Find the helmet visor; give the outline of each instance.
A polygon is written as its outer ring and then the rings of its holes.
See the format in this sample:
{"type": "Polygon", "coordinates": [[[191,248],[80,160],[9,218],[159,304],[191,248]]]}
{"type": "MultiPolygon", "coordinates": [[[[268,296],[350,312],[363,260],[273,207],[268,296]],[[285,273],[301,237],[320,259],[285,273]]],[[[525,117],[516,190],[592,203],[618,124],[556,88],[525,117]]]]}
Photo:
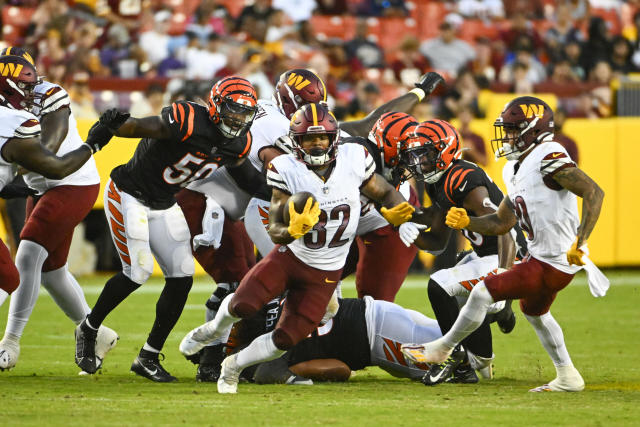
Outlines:
{"type": "Polygon", "coordinates": [[[257,108],[254,106],[247,106],[227,99],[222,102],[220,109],[220,129],[228,138],[234,138],[243,135],[249,128],[255,118],[257,108]]]}
{"type": "Polygon", "coordinates": [[[403,166],[409,171],[409,177],[413,177],[417,180],[422,181],[429,181],[430,177],[434,176],[439,172],[436,167],[436,163],[440,152],[431,144],[427,144],[415,149],[406,150],[402,155],[403,166]]]}

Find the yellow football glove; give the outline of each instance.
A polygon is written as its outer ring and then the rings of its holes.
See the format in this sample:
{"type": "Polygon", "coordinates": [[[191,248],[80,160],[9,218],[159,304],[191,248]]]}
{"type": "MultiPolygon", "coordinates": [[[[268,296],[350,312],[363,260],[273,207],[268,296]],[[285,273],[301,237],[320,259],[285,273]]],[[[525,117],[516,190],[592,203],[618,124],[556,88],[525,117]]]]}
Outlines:
{"type": "Polygon", "coordinates": [[[566,252],[567,260],[570,265],[576,265],[581,266],[586,264],[582,261],[582,257],[585,255],[584,251],[577,247],[577,238],[576,241],[572,244],[571,248],[566,252]]]}
{"type": "Polygon", "coordinates": [[[410,220],[415,209],[414,207],[407,202],[403,202],[389,209],[383,206],[380,210],[380,212],[387,221],[394,226],[398,226],[410,220]]]}
{"type": "Polygon", "coordinates": [[[463,208],[452,207],[448,212],[446,218],[445,222],[448,227],[455,229],[462,229],[468,226],[470,222],[470,220],[465,209],[463,208]]]}
{"type": "Polygon", "coordinates": [[[314,225],[318,222],[320,213],[319,203],[317,201],[312,207],[313,198],[309,197],[303,209],[302,213],[297,213],[294,206],[293,201],[289,201],[289,214],[290,216],[289,225],[287,229],[288,232],[295,240],[303,236],[312,229],[314,225]]]}

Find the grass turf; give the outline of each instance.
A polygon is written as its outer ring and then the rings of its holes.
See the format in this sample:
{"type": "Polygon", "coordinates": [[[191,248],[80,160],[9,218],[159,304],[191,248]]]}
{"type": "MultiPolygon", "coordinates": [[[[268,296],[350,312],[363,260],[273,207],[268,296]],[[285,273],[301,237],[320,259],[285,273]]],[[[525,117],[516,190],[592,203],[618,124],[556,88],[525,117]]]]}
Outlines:
{"type": "MultiPolygon", "coordinates": [[[[121,338],[119,345],[107,356],[103,370],[94,376],[80,376],[73,360],[74,349],[73,326],[46,293],[42,293],[22,340],[20,361],[14,370],[0,373],[0,425],[178,425],[359,425],[363,424],[442,425],[638,425],[640,396],[640,316],[637,306],[640,299],[640,271],[612,271],[607,273],[614,284],[605,298],[595,299],[590,295],[583,275],[578,276],[572,285],[559,294],[552,312],[563,328],[570,353],[588,386],[583,393],[527,393],[528,389],[552,380],[556,371],[532,329],[517,309],[517,328],[507,336],[494,329],[495,379],[474,385],[443,385],[431,387],[392,377],[375,367],[360,371],[347,383],[300,386],[240,384],[238,395],[217,395],[214,385],[194,382],[195,367],[183,359],[177,347],[184,334],[203,321],[203,304],[213,288],[205,278],[197,279],[184,312],[163,350],[167,357],[163,364],[180,382],[172,384],[156,384],[128,372],[130,365],[145,339],[155,316],[155,302],[162,286],[161,280],[153,279],[132,295],[106,319],[105,324],[117,330],[121,338]]],[[[426,277],[413,276],[408,279],[397,298],[399,304],[432,315],[426,296],[426,277]]],[[[80,278],[91,306],[96,299],[107,277],[80,278]]],[[[0,327],[4,326],[9,302],[0,309],[0,327]]],[[[353,283],[347,283],[344,296],[354,296],[353,283]]]]}

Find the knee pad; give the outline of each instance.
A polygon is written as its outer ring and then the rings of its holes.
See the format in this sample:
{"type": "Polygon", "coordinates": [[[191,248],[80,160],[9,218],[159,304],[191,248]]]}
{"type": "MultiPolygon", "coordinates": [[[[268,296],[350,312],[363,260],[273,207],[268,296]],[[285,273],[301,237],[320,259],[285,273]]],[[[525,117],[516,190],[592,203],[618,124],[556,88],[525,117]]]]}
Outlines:
{"type": "Polygon", "coordinates": [[[178,242],[187,242],[191,239],[189,228],[181,208],[176,204],[167,210],[167,211],[163,216],[167,230],[171,238],[178,242]]]}
{"type": "Polygon", "coordinates": [[[131,265],[129,273],[125,270],[125,275],[134,282],[141,285],[147,281],[153,272],[153,264],[154,266],[153,256],[148,246],[145,241],[145,245],[139,245],[143,247],[134,247],[135,245],[130,245],[132,246],[130,250],[131,254],[131,265]]]}
{"type": "Polygon", "coordinates": [[[278,349],[286,351],[292,348],[295,344],[293,338],[281,328],[277,327],[274,331],[272,337],[274,344],[278,349]]]}

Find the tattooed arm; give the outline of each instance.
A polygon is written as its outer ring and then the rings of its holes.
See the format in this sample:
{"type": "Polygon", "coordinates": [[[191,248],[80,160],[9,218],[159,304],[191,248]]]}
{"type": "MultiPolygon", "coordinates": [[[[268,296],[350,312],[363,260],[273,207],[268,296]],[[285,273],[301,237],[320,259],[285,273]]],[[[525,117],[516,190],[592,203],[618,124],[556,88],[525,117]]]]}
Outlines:
{"type": "Polygon", "coordinates": [[[577,236],[577,246],[578,248],[586,242],[592,231],[596,223],[599,216],[604,196],[604,192],[595,181],[594,181],[580,169],[576,167],[569,167],[561,170],[553,175],[553,179],[564,188],[570,191],[583,199],[582,208],[582,217],[577,236]]]}

